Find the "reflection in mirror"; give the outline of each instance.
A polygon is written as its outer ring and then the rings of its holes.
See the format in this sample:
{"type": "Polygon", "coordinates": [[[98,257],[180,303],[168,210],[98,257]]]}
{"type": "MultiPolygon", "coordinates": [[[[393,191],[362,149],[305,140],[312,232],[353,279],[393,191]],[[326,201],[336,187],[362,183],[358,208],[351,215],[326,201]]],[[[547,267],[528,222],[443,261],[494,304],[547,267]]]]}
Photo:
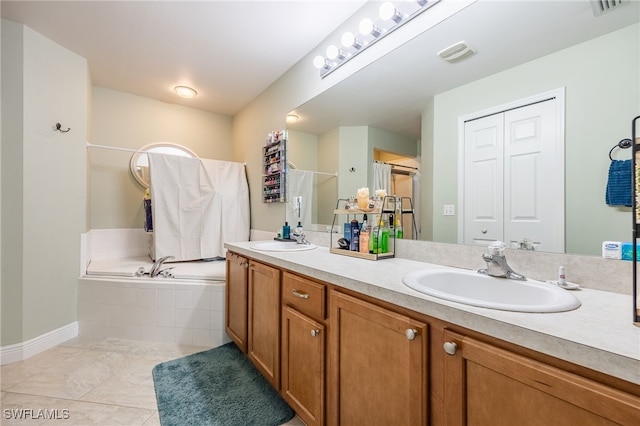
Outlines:
{"type": "Polygon", "coordinates": [[[135,180],[142,186],[145,188],[149,188],[149,162],[146,152],[150,152],[189,157],[198,158],[197,154],[188,148],[177,144],[166,142],[161,142],[159,143],[153,143],[146,145],[141,148],[137,152],[133,154],[130,160],[130,171],[135,180]]]}
{"type": "Polygon", "coordinates": [[[337,180],[336,165],[329,154],[331,141],[320,139],[315,135],[290,130],[287,149],[288,162],[287,183],[287,200],[285,221],[289,223],[292,229],[300,222],[304,230],[325,232],[331,229],[332,215],[337,197],[337,180]]]}
{"type": "MultiPolygon", "coordinates": [[[[564,142],[565,196],[565,252],[576,254],[601,255],[602,240],[629,241],[629,208],[606,205],[604,196],[610,162],[608,151],[621,139],[630,137],[630,121],[637,114],[640,101],[640,2],[628,2],[601,16],[594,16],[589,1],[523,1],[514,2],[475,2],[447,20],[423,33],[292,111],[300,120],[287,126],[289,131],[303,132],[321,139],[348,129],[379,129],[417,141],[421,179],[421,239],[457,244],[459,232],[459,214],[465,209],[458,200],[460,117],[560,88],[565,90],[564,142]],[[461,28],[466,40],[477,49],[476,55],[454,64],[443,62],[435,53],[462,38],[461,28]],[[616,79],[609,78],[613,69],[616,79]]],[[[343,197],[362,185],[362,177],[353,180],[355,174],[370,167],[374,154],[370,147],[362,145],[346,155],[336,144],[330,154],[319,151],[319,159],[328,154],[338,166],[338,194],[343,197]],[[348,173],[350,163],[356,163],[356,173],[348,173]]],[[[624,161],[629,154],[619,149],[612,158],[624,161]]]]}

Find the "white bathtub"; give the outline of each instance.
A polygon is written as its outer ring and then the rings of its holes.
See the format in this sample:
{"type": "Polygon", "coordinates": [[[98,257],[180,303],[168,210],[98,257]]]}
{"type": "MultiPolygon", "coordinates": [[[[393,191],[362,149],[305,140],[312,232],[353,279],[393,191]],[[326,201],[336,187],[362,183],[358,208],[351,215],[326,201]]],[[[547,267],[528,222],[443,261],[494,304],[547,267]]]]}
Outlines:
{"type": "Polygon", "coordinates": [[[136,277],[136,271],[143,266],[148,273],[153,263],[148,256],[134,256],[124,258],[91,260],[79,280],[78,295],[79,336],[100,339],[110,337],[126,339],[215,347],[230,341],[224,330],[225,320],[225,261],[164,263],[164,268],[173,267],[174,278],[150,277],[136,277]]]}

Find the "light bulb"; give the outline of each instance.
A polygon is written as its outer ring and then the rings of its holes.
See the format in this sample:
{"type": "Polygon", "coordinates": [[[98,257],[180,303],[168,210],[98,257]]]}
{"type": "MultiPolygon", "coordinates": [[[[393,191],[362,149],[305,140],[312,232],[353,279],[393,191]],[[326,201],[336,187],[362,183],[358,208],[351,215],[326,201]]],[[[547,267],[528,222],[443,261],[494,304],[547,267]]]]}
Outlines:
{"type": "Polygon", "coordinates": [[[381,4],[379,11],[379,15],[382,20],[392,20],[397,23],[398,23],[402,20],[402,16],[395,7],[392,2],[387,1],[381,4]]]}
{"type": "Polygon", "coordinates": [[[337,58],[339,54],[339,50],[335,45],[332,45],[328,46],[326,51],[326,55],[328,59],[333,60],[337,58]]]}
{"type": "Polygon", "coordinates": [[[374,28],[374,26],[372,20],[368,18],[364,18],[360,23],[359,26],[359,30],[361,34],[366,35],[371,34],[374,28]]]}
{"type": "Polygon", "coordinates": [[[342,45],[347,48],[353,46],[355,42],[355,37],[352,32],[347,32],[345,33],[344,33],[341,39],[342,45]]]}
{"type": "Polygon", "coordinates": [[[322,56],[319,55],[314,58],[313,63],[316,68],[320,69],[326,66],[326,59],[322,56]]]}

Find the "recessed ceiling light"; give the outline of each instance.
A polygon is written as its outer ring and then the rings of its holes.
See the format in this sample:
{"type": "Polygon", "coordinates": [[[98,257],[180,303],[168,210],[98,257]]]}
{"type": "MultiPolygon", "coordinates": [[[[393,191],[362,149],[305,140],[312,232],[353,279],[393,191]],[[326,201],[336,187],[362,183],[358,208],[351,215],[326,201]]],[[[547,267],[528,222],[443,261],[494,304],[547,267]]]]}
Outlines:
{"type": "Polygon", "coordinates": [[[194,98],[197,94],[197,92],[193,89],[189,87],[185,86],[178,86],[174,87],[174,89],[175,93],[179,96],[185,98],[194,98]]]}

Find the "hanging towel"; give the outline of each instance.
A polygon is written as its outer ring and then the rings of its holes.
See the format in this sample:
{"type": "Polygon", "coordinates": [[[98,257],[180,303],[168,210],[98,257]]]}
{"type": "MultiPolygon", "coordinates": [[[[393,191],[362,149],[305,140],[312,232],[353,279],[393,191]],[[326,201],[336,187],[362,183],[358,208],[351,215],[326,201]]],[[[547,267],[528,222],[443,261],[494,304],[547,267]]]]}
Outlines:
{"type": "Polygon", "coordinates": [[[310,229],[312,222],[313,188],[313,180],[314,176],[313,172],[293,169],[289,169],[287,173],[287,196],[286,217],[289,222],[292,229],[296,226],[298,222],[301,222],[303,229],[310,229]],[[298,206],[298,200],[300,200],[300,206],[298,206]]]}
{"type": "Polygon", "coordinates": [[[174,256],[174,261],[182,261],[225,256],[224,241],[249,241],[249,197],[244,165],[239,163],[149,153],[150,175],[150,184],[154,224],[154,251],[155,259],[166,256],[174,256]]]}
{"type": "Polygon", "coordinates": [[[623,206],[632,207],[632,160],[613,160],[610,165],[608,176],[608,180],[606,188],[606,204],[613,206],[623,206]]]}

